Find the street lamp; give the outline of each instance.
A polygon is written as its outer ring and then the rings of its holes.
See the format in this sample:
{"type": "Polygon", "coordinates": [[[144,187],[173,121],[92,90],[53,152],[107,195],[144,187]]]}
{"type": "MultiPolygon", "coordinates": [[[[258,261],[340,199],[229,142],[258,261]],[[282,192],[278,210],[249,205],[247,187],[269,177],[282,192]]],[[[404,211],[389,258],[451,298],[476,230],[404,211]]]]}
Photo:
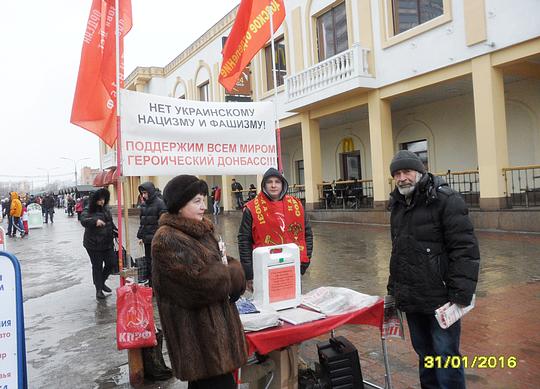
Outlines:
{"type": "Polygon", "coordinates": [[[37,169],[46,171],[47,173],[47,187],[49,186],[50,182],[50,171],[55,170],[53,169],[57,169],[60,167],[48,168],[42,168],[38,167],[37,169]]]}
{"type": "Polygon", "coordinates": [[[63,159],[72,161],[74,164],[75,185],[76,187],[77,185],[77,163],[80,161],[90,159],[92,158],[88,157],[87,157],[75,160],[67,157],[60,157],[60,159],[63,159]]]}

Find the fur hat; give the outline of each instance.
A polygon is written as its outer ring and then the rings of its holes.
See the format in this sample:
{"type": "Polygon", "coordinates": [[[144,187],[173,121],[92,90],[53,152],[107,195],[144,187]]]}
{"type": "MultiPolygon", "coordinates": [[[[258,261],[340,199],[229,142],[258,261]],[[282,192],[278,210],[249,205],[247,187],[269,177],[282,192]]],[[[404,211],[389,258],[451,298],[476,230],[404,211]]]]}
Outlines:
{"type": "Polygon", "coordinates": [[[169,213],[176,214],[182,208],[192,199],[199,194],[204,195],[208,195],[208,187],[206,182],[197,178],[196,176],[190,175],[178,175],[168,182],[163,191],[163,197],[169,213]]]}
{"type": "Polygon", "coordinates": [[[404,169],[408,169],[417,171],[421,173],[425,173],[425,167],[419,157],[414,153],[408,150],[399,150],[396,154],[392,160],[390,167],[390,172],[393,177],[396,171],[404,169]]]}

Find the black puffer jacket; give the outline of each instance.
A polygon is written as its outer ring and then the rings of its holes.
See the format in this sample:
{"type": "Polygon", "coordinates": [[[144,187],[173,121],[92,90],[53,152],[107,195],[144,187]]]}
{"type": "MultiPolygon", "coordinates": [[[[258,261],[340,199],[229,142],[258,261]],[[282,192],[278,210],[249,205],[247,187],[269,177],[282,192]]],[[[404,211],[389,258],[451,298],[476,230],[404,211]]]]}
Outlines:
{"type": "Polygon", "coordinates": [[[87,249],[92,250],[105,250],[113,248],[113,240],[117,230],[112,218],[108,205],[110,194],[107,189],[99,189],[90,196],[88,206],[82,212],[80,221],[85,229],[83,242],[83,246],[87,249]],[[105,226],[99,227],[96,224],[98,219],[106,222],[105,226]],[[99,199],[106,200],[103,206],[96,205],[99,199]]]}
{"type": "Polygon", "coordinates": [[[466,205],[458,193],[448,187],[444,180],[426,173],[418,183],[410,205],[406,204],[405,197],[395,188],[390,197],[392,247],[388,293],[396,298],[397,307],[405,312],[414,312],[432,314],[435,309],[449,301],[463,305],[469,305],[476,288],[479,270],[479,248],[468,213],[466,205]]]}
{"type": "Polygon", "coordinates": [[[137,238],[142,239],[145,244],[150,244],[156,231],[157,231],[159,218],[163,213],[167,212],[167,208],[162,198],[157,195],[157,191],[152,182],[145,182],[139,186],[139,192],[145,191],[148,192],[148,199],[140,206],[140,226],[137,233],[137,238]]]}
{"type": "MultiPolygon", "coordinates": [[[[238,235],[239,256],[244,269],[247,280],[253,280],[253,246],[252,227],[253,219],[251,213],[247,207],[245,207],[243,213],[238,235]]],[[[282,200],[286,194],[288,189],[288,181],[275,169],[269,169],[263,177],[261,184],[262,191],[267,198],[270,199],[269,194],[265,191],[264,185],[267,179],[272,176],[277,176],[281,178],[283,185],[282,191],[279,200],[282,200]]],[[[307,256],[311,259],[313,248],[313,234],[307,213],[304,213],[305,233],[307,256]]],[[[310,263],[301,263],[301,272],[304,274],[310,263]]]]}

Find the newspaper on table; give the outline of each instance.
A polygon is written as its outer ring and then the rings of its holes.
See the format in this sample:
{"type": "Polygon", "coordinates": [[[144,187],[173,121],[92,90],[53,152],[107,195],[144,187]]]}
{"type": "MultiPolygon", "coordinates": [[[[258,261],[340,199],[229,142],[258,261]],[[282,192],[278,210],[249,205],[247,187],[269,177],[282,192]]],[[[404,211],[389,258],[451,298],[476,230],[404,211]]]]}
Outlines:
{"type": "Polygon", "coordinates": [[[252,313],[239,314],[245,332],[259,331],[263,329],[274,327],[282,325],[282,323],[279,318],[278,312],[269,307],[256,307],[257,311],[252,313]]]}
{"type": "Polygon", "coordinates": [[[460,319],[471,310],[475,307],[475,294],[473,294],[471,304],[465,307],[449,302],[439,308],[435,312],[435,316],[441,328],[446,329],[460,319]]]}
{"type": "Polygon", "coordinates": [[[386,338],[394,337],[399,338],[404,340],[403,317],[401,311],[396,308],[394,296],[386,295],[384,299],[384,316],[383,323],[382,336],[386,338]]]}
{"type": "Polygon", "coordinates": [[[328,316],[333,316],[353,312],[357,310],[372,306],[379,301],[379,297],[360,293],[347,288],[337,287],[319,287],[302,296],[301,305],[312,309],[322,313],[328,316]]]}

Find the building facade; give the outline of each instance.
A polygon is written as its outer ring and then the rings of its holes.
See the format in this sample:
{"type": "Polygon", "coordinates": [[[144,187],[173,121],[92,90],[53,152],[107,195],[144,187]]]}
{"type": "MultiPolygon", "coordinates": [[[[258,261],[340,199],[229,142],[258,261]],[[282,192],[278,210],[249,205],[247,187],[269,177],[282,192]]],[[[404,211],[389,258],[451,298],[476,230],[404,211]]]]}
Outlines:
{"type": "MultiPolygon", "coordinates": [[[[388,168],[393,155],[399,149],[410,149],[418,154],[431,172],[445,176],[452,187],[460,192],[473,209],[504,214],[509,209],[526,208],[528,217],[536,217],[533,206],[540,206],[540,25],[540,2],[533,0],[514,2],[498,0],[286,0],[286,20],[275,34],[277,93],[275,97],[270,43],[253,58],[245,79],[251,93],[229,96],[217,81],[221,62],[222,43],[234,21],[236,9],[230,12],[165,67],[138,67],[126,78],[126,88],[142,92],[194,100],[223,101],[242,99],[275,101],[280,123],[284,171],[296,194],[303,198],[308,210],[335,208],[348,210],[366,209],[375,211],[385,209],[392,183],[388,168]]],[[[171,177],[131,177],[127,186],[132,204],[136,198],[136,189],[141,181],[151,180],[161,189],[171,177]]],[[[229,176],[206,176],[207,182],[223,186],[225,210],[233,209],[229,176]]],[[[236,177],[246,189],[251,182],[258,186],[260,176],[236,177]]],[[[365,221],[383,221],[386,216],[368,216],[364,212],[365,221]]],[[[497,221],[488,226],[506,228],[497,221]]],[[[102,156],[110,151],[102,145],[102,156]]]]}

